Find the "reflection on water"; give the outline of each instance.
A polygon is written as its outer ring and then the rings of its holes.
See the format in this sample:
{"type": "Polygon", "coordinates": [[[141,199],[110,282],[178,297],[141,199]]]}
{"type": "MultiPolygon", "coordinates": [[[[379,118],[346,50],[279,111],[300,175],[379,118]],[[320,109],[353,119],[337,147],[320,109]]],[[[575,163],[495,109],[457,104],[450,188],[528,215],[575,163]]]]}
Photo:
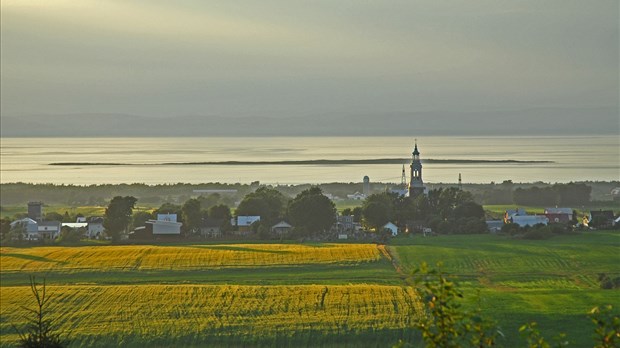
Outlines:
{"type": "MultiPolygon", "coordinates": [[[[410,157],[414,139],[403,137],[303,137],[293,138],[280,137],[276,138],[29,138],[2,138],[0,178],[1,183],[20,182],[81,184],[120,183],[173,183],[236,182],[247,183],[258,180],[262,182],[287,184],[329,182],[359,182],[364,175],[369,175],[372,181],[400,182],[401,165],[378,165],[215,166],[190,165],[180,166],[74,166],[54,167],[47,164],[54,162],[139,163],[237,161],[284,161],[288,160],[402,158],[410,157]]],[[[554,161],[546,164],[451,164],[427,163],[424,167],[425,182],[455,182],[461,172],[464,182],[483,183],[493,181],[500,182],[508,179],[518,182],[564,182],[582,180],[620,180],[619,139],[615,136],[586,136],[580,137],[427,137],[418,139],[422,158],[467,160],[472,159],[497,160],[554,161]]]]}

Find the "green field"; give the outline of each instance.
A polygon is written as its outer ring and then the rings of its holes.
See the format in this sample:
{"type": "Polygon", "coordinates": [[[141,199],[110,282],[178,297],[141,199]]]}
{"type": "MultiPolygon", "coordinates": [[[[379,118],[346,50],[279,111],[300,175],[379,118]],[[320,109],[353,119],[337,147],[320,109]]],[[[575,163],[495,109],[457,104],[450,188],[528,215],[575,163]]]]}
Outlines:
{"type": "Polygon", "coordinates": [[[45,276],[53,298],[51,309],[71,336],[74,346],[241,346],[390,346],[402,338],[420,345],[420,337],[409,328],[421,313],[421,302],[412,286],[410,272],[422,262],[442,262],[444,270],[457,280],[464,292],[467,307],[480,305],[486,315],[497,320],[505,336],[498,346],[521,347],[525,342],[518,336],[518,326],[535,320],[547,338],[564,331],[575,347],[590,346],[593,327],[585,314],[594,306],[604,304],[620,305],[620,291],[599,289],[597,273],[620,276],[620,231],[561,236],[541,241],[514,240],[504,236],[486,235],[395,238],[388,247],[366,244],[249,244],[0,248],[0,342],[9,347],[18,338],[11,325],[21,326],[25,310],[19,306],[33,302],[27,286],[27,274],[45,276]]]}
{"type": "Polygon", "coordinates": [[[456,236],[420,237],[395,240],[392,247],[393,253],[403,267],[410,271],[422,262],[434,265],[441,261],[443,270],[459,283],[470,301],[481,306],[484,313],[498,321],[508,342],[519,341],[518,326],[536,320],[546,337],[552,337],[561,332],[567,333],[569,339],[579,347],[591,345],[593,326],[585,314],[594,306],[612,303],[616,309],[620,308],[620,292],[616,290],[603,290],[599,289],[598,272],[620,277],[620,233],[600,231],[568,236],[557,236],[552,239],[541,241],[515,240],[500,236],[477,235],[473,236],[456,236]]]}

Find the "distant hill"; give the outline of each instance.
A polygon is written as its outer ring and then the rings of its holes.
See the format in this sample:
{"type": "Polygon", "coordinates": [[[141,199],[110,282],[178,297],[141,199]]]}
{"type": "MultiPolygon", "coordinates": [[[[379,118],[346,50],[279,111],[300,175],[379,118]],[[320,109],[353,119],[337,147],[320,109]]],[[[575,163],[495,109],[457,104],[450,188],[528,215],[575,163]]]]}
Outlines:
{"type": "Polygon", "coordinates": [[[452,112],[422,112],[348,115],[316,115],[296,118],[242,117],[228,117],[201,115],[166,117],[152,117],[124,114],[106,114],[102,113],[33,115],[2,115],[1,120],[0,135],[4,137],[67,137],[192,136],[370,136],[445,135],[555,135],[578,134],[619,134],[618,108],[540,108],[462,113],[452,112]]]}

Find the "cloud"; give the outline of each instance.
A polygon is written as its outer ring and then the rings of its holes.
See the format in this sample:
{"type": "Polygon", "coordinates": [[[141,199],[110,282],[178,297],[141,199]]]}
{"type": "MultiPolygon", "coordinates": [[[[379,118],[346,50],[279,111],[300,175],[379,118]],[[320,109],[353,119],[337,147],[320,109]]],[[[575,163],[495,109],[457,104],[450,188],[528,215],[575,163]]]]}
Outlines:
{"type": "Polygon", "coordinates": [[[398,1],[392,2],[314,1],[292,4],[285,1],[105,1],[8,1],[2,1],[2,115],[82,113],[126,113],[162,116],[206,114],[236,117],[247,116],[292,117],[318,113],[338,115],[367,113],[435,111],[480,111],[535,107],[618,107],[618,4],[614,1],[535,1],[513,2],[489,1],[398,1]]]}

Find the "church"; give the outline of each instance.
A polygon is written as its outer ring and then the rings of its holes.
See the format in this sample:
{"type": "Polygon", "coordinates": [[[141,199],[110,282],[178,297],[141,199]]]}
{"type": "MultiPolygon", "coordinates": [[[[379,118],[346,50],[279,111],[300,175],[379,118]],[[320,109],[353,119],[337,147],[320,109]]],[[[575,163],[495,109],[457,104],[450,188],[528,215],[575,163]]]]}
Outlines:
{"type": "Polygon", "coordinates": [[[420,154],[416,140],[414,149],[412,155],[412,162],[410,166],[410,180],[408,188],[408,193],[409,197],[415,198],[425,193],[425,190],[422,178],[422,165],[420,159],[420,154]]]}

